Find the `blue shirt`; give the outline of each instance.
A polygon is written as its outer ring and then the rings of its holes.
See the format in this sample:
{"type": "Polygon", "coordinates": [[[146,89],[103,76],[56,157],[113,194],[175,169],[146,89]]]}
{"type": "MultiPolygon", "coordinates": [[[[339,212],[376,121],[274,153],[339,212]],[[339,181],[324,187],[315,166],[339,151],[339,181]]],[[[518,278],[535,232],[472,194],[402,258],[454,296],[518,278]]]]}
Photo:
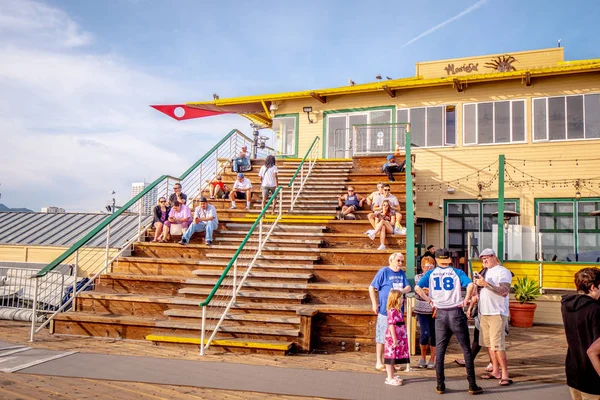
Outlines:
{"type": "Polygon", "coordinates": [[[409,284],[406,274],[401,270],[395,273],[388,265],[379,270],[372,281],[370,286],[374,287],[378,292],[379,304],[379,309],[378,313],[387,317],[387,302],[389,293],[391,289],[401,290],[409,284]]]}
{"type": "Polygon", "coordinates": [[[440,308],[447,308],[460,307],[462,303],[462,298],[461,287],[466,287],[472,282],[463,271],[455,268],[449,267],[443,268],[439,266],[426,272],[416,285],[422,288],[428,288],[429,292],[428,296],[433,302],[435,307],[440,308]]]}

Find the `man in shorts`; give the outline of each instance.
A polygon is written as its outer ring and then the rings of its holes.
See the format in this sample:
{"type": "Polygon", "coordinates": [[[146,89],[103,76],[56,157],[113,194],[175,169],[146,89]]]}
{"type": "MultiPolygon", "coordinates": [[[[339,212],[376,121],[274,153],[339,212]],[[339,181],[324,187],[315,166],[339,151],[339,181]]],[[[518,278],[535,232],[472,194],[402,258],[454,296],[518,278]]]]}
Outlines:
{"type": "Polygon", "coordinates": [[[236,209],[236,205],[235,200],[237,199],[241,200],[246,199],[246,210],[250,210],[252,185],[249,179],[244,177],[244,173],[238,173],[236,181],[234,182],[233,189],[230,194],[231,205],[231,209],[236,209]]]}
{"type": "Polygon", "coordinates": [[[488,348],[489,355],[492,362],[492,372],[481,375],[481,379],[499,379],[499,386],[508,386],[514,382],[509,378],[505,345],[506,329],[508,323],[509,309],[509,295],[512,279],[512,273],[500,264],[495,252],[491,248],[486,248],[479,254],[483,266],[486,270],[485,277],[474,273],[474,283],[481,288],[479,295],[480,325],[480,330],[484,346],[488,348]]]}

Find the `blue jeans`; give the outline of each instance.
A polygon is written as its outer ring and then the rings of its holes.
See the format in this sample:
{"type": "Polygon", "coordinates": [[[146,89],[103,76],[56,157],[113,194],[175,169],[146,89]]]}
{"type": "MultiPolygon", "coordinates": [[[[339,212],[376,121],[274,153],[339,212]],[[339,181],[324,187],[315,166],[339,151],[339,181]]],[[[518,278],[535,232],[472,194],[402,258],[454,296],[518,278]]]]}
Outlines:
{"type": "Polygon", "coordinates": [[[435,321],[435,328],[437,340],[436,345],[436,373],[438,385],[444,384],[445,380],[444,369],[444,362],[446,350],[453,333],[455,334],[463,352],[467,374],[467,378],[468,382],[471,386],[476,384],[474,362],[470,346],[470,339],[468,329],[467,318],[462,308],[458,307],[450,309],[438,309],[435,321]]]}
{"type": "Polygon", "coordinates": [[[417,318],[419,323],[420,329],[420,337],[419,344],[424,346],[429,345],[435,348],[436,344],[435,324],[435,320],[436,319],[432,318],[432,314],[417,314],[417,318]]]}
{"type": "Polygon", "coordinates": [[[196,232],[201,232],[206,231],[206,235],[205,239],[207,242],[213,240],[213,233],[217,227],[217,223],[214,221],[202,221],[198,223],[192,223],[189,227],[186,232],[182,237],[186,242],[189,242],[192,235],[196,232]]]}

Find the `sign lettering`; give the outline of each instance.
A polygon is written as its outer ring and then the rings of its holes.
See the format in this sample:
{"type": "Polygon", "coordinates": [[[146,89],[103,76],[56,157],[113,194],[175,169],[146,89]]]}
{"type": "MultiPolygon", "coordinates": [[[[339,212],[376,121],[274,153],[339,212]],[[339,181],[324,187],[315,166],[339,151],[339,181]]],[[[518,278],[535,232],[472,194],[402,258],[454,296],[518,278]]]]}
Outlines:
{"type": "Polygon", "coordinates": [[[448,64],[444,69],[447,73],[447,75],[454,75],[462,72],[469,73],[473,72],[474,71],[478,71],[478,69],[479,63],[472,63],[464,64],[461,66],[456,66],[452,63],[453,64],[448,64]]]}

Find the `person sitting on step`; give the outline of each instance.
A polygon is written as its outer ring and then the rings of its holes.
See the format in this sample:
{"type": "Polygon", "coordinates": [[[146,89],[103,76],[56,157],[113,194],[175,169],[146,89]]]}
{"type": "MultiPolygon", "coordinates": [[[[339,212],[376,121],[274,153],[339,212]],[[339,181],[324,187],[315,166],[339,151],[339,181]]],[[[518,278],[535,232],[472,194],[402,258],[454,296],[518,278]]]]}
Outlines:
{"type": "Polygon", "coordinates": [[[336,217],[340,220],[344,220],[346,216],[350,215],[355,212],[361,207],[362,207],[365,200],[361,195],[355,193],[355,190],[353,186],[349,186],[347,189],[347,194],[342,195],[338,199],[339,207],[341,207],[341,210],[336,217]]]}
{"type": "Polygon", "coordinates": [[[222,176],[217,174],[214,181],[210,182],[209,188],[210,200],[215,199],[218,195],[218,197],[227,198],[229,191],[228,187],[222,181],[222,176]]]}
{"type": "Polygon", "coordinates": [[[388,178],[388,180],[393,182],[396,180],[393,176],[393,172],[405,172],[405,164],[404,160],[400,165],[395,160],[395,155],[387,155],[387,161],[382,167],[382,172],[386,174],[388,178]]]}
{"type": "Polygon", "coordinates": [[[155,230],[155,234],[152,242],[162,242],[163,227],[165,223],[168,219],[170,208],[167,204],[165,197],[160,196],[158,203],[153,209],[153,226],[155,230]]]}
{"type": "Polygon", "coordinates": [[[385,183],[380,181],[377,185],[377,190],[372,193],[366,198],[367,204],[372,209],[373,202],[374,203],[376,198],[384,195],[383,187],[385,183]]]}
{"type": "Polygon", "coordinates": [[[232,160],[232,172],[247,172],[251,170],[251,164],[247,150],[247,146],[245,144],[241,149],[241,150],[237,157],[232,160]]]}
{"type": "Polygon", "coordinates": [[[176,200],[177,201],[181,204],[186,204],[187,202],[187,195],[182,192],[182,186],[180,183],[176,183],[173,188],[174,191],[169,197],[168,205],[172,208],[176,200]]]}
{"type": "Polygon", "coordinates": [[[380,237],[380,245],[378,250],[386,250],[385,241],[386,235],[392,235],[394,231],[394,227],[396,220],[396,212],[391,209],[389,200],[384,200],[382,204],[382,209],[376,212],[374,218],[376,223],[374,230],[370,230],[367,234],[372,241],[378,234],[380,237]]]}
{"type": "Polygon", "coordinates": [[[211,246],[213,239],[213,232],[217,230],[218,224],[217,209],[212,205],[210,205],[205,197],[201,197],[199,205],[195,208],[193,222],[182,237],[179,244],[186,245],[189,241],[194,233],[206,231],[205,242],[207,246],[211,246]]]}
{"type": "Polygon", "coordinates": [[[170,229],[172,225],[177,224],[181,225],[182,230],[187,229],[192,222],[191,213],[189,208],[186,204],[182,204],[176,200],[173,205],[169,213],[168,220],[164,222],[164,226],[163,230],[162,241],[167,241],[170,234],[170,229]]]}
{"type": "Polygon", "coordinates": [[[237,199],[242,200],[246,199],[246,210],[250,210],[252,192],[251,194],[252,185],[249,179],[244,177],[244,173],[238,173],[236,181],[234,182],[233,189],[230,194],[231,205],[231,209],[236,209],[236,205],[235,200],[237,199]]]}
{"type": "MultiPolygon", "coordinates": [[[[374,229],[376,227],[375,212],[381,210],[384,199],[388,201],[391,209],[399,214],[400,210],[400,207],[398,199],[390,193],[391,189],[389,184],[385,183],[382,185],[383,191],[383,195],[376,197],[373,202],[372,207],[373,212],[368,215],[368,219],[374,229]]],[[[397,218],[401,220],[402,216],[397,214],[397,218]]]]}

